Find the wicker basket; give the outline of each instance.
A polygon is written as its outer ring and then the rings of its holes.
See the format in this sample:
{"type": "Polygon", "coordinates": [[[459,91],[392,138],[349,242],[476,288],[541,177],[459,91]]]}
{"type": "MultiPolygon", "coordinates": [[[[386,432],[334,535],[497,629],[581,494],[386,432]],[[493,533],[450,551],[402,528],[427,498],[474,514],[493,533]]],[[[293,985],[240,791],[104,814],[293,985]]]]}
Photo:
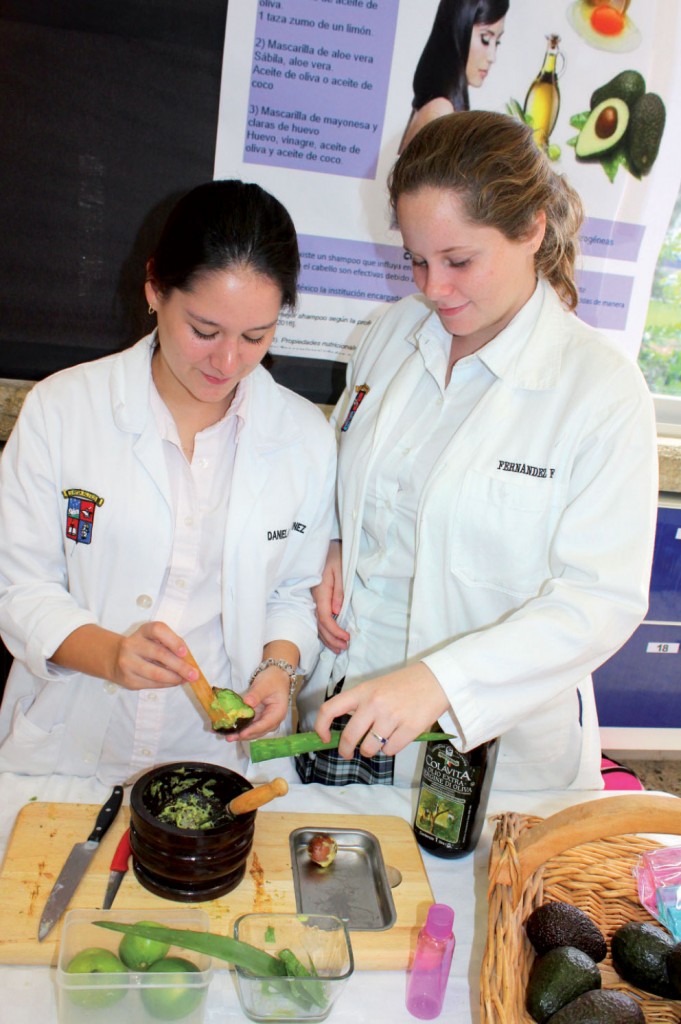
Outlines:
{"type": "MultiPolygon", "coordinates": [[[[496,829],[490,856],[487,941],[481,971],[481,1024],[535,1024],[525,1009],[526,988],[535,954],[525,934],[524,923],[531,911],[547,900],[562,900],[583,909],[600,928],[608,941],[616,929],[626,921],[654,921],[639,903],[633,869],[639,854],[660,844],[634,833],[681,835],[681,799],[649,794],[615,796],[580,804],[545,819],[508,813],[495,817],[496,829]]],[[[604,987],[628,992],[641,1003],[647,1024],[681,1024],[681,1003],[662,999],[629,986],[617,976],[608,955],[600,965],[604,987]]]]}

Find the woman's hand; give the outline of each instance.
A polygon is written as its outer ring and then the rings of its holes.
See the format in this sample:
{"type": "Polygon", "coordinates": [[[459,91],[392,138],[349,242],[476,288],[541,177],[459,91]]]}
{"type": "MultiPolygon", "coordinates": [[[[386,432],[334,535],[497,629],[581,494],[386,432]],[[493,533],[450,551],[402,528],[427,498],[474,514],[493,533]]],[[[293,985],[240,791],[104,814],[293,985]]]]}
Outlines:
{"type": "Polygon", "coordinates": [[[330,544],[321,581],[312,591],[316,607],[319,635],[324,644],[336,654],[346,649],[351,635],[336,623],[336,616],[340,613],[344,595],[342,579],[342,548],[340,540],[332,540],[330,544]]]}
{"type": "Polygon", "coordinates": [[[228,741],[256,739],[277,729],[286,716],[289,707],[290,693],[290,679],[286,671],[276,666],[271,666],[257,675],[246,693],[242,694],[244,702],[255,710],[255,717],[236,733],[225,735],[228,741]]]}
{"type": "Polygon", "coordinates": [[[165,623],[156,621],[143,624],[128,637],[94,625],[82,626],[72,632],[55,651],[50,660],[61,666],[114,682],[126,689],[133,690],[170,687],[198,679],[197,670],[183,660],[188,651],[185,642],[165,623]]]}
{"type": "Polygon", "coordinates": [[[333,719],[345,714],[353,716],[342,732],[338,749],[341,756],[349,760],[358,746],[362,755],[372,757],[381,750],[388,755],[395,755],[423,732],[428,731],[432,725],[449,707],[447,698],[437,679],[426,665],[421,662],[360,684],[335,696],[323,704],[313,727],[324,742],[330,740],[330,727],[333,719]]]}
{"type": "MultiPolygon", "coordinates": [[[[225,735],[228,741],[246,740],[255,739],[277,729],[286,716],[291,699],[291,678],[286,670],[276,665],[271,665],[256,674],[246,693],[242,694],[244,702],[255,710],[255,717],[236,733],[225,735]]],[[[296,645],[287,640],[273,640],[264,646],[262,660],[274,659],[283,661],[295,669],[299,665],[300,651],[296,645]]]]}

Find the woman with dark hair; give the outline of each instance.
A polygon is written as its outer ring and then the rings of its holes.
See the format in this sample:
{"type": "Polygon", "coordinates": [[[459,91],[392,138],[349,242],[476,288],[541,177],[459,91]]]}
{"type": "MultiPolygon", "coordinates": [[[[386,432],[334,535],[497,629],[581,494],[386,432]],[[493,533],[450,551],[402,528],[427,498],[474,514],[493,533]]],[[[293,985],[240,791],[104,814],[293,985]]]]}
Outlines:
{"type": "Polygon", "coordinates": [[[463,753],[500,736],[495,785],[507,789],[601,788],[600,743],[591,673],[620,648],[646,612],[657,505],[657,452],[652,399],[637,364],[576,316],[575,259],[583,213],[580,198],[534,143],[532,128],[500,113],[470,111],[444,116],[423,127],[397,161],[389,182],[390,199],[418,292],[395,303],[373,324],[348,367],[347,384],[333,415],[339,434],[338,539],[331,544],[322,582],[315,590],[320,633],[326,648],[298,706],[304,728],[314,727],[325,742],[333,719],[342,731],[339,749],[300,757],[299,769],[304,781],[414,784],[418,747],[412,740],[437,722],[463,753]]]}
{"type": "Polygon", "coordinates": [[[509,0],[441,0],[436,14],[431,32],[415,71],[413,83],[414,96],[411,115],[399,148],[400,153],[421,127],[435,118],[449,113],[470,109],[468,87],[480,88],[496,58],[496,54],[504,29],[504,19],[509,7],[509,0]]]}
{"type": "Polygon", "coordinates": [[[102,782],[119,782],[158,763],[176,760],[206,760],[246,772],[248,749],[239,742],[278,728],[287,716],[296,677],[310,670],[318,649],[311,587],[320,580],[330,530],[335,462],[333,435],[319,409],[276,383],[260,364],[272,343],[281,308],[295,305],[299,257],[295,228],[284,206],[257,185],[217,180],[190,191],[173,209],[147,266],[146,297],[158,326],[131,349],[60,372],[33,387],[0,462],[0,631],[15,660],[0,711],[0,770],[97,776],[102,782]],[[190,651],[213,685],[238,690],[256,714],[237,736],[214,732],[186,684],[199,678],[190,651]]]}

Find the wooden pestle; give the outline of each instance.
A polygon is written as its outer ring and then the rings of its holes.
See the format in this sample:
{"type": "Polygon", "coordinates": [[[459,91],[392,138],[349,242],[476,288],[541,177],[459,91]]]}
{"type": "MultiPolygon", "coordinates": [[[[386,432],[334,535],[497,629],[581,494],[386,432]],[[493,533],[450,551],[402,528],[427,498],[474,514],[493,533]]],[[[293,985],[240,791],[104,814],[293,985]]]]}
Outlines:
{"type": "Polygon", "coordinates": [[[285,795],[288,791],[288,784],[285,779],[279,777],[267,783],[255,787],[240,794],[232,799],[227,807],[228,813],[233,816],[250,812],[267,803],[276,797],[285,795]]]}
{"type": "Polygon", "coordinates": [[[221,712],[211,707],[214,697],[213,689],[204,676],[198,664],[189,650],[188,650],[184,660],[198,671],[199,674],[198,679],[188,684],[192,689],[197,698],[213,723],[220,722],[223,716],[221,712]]]}

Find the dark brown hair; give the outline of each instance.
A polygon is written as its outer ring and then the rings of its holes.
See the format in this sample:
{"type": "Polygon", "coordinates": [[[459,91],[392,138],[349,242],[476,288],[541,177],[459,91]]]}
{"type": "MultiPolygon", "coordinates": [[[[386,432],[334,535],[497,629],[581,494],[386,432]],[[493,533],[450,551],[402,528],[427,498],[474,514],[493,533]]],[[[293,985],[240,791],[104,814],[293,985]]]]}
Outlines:
{"type": "Polygon", "coordinates": [[[189,292],[199,278],[212,272],[240,268],[249,269],[273,281],[281,290],[283,307],[292,309],[296,303],[300,262],[296,232],[290,215],[279,201],[258,185],[237,180],[216,180],[196,187],[180,199],[169,215],[156,248],[148,264],[148,276],[164,294],[175,288],[189,292]]]}

